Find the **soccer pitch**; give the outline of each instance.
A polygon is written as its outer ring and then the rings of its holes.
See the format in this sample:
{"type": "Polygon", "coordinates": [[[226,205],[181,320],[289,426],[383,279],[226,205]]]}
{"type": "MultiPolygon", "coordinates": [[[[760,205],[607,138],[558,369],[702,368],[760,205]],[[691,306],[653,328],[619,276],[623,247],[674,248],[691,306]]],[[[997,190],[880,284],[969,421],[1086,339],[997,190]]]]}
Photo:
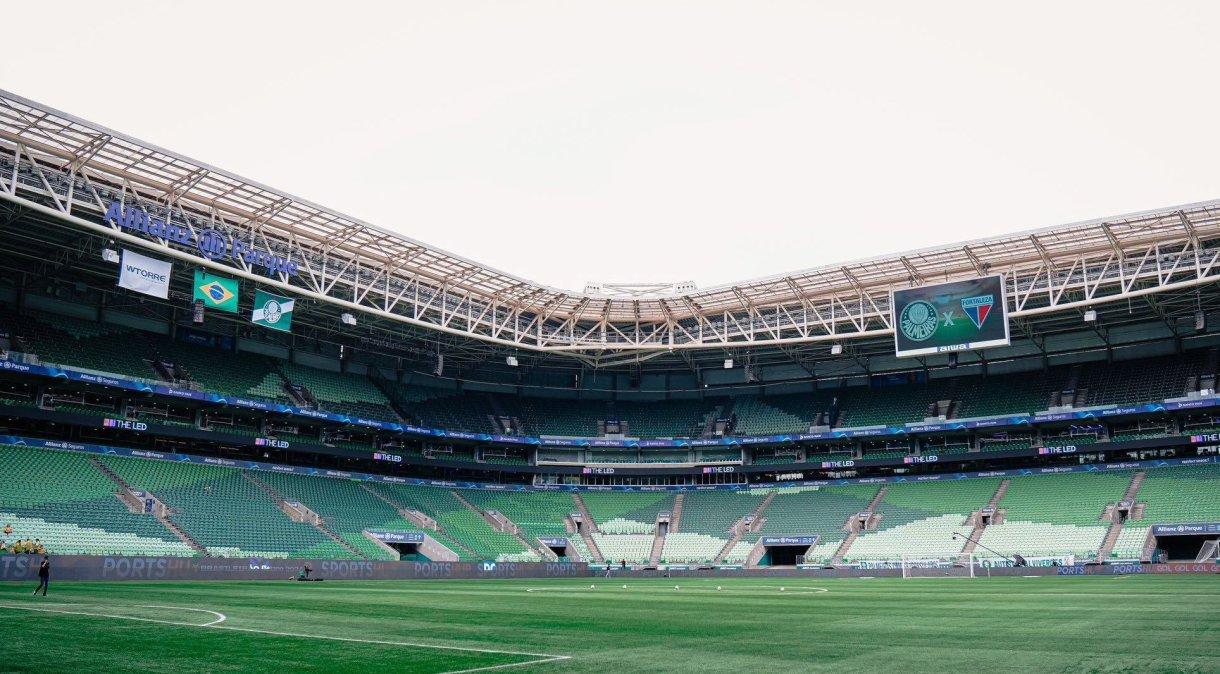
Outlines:
{"type": "Polygon", "coordinates": [[[434,672],[483,671],[593,672],[646,671],[699,672],[784,671],[870,672],[899,671],[1220,672],[1219,578],[1207,576],[1132,576],[945,579],[623,579],[474,581],[178,582],[54,583],[49,598],[31,598],[32,584],[0,584],[0,671],[265,671],[282,673],[300,670],[434,672]]]}

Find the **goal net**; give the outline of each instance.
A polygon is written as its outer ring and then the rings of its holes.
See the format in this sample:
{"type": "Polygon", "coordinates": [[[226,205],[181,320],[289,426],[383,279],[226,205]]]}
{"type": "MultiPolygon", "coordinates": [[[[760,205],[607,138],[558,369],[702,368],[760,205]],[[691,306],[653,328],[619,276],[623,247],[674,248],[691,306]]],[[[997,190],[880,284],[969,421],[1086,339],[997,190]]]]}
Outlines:
{"type": "Polygon", "coordinates": [[[902,555],[902,578],[976,577],[976,570],[979,566],[979,560],[976,554],[972,552],[953,552],[937,555],[902,555]]]}

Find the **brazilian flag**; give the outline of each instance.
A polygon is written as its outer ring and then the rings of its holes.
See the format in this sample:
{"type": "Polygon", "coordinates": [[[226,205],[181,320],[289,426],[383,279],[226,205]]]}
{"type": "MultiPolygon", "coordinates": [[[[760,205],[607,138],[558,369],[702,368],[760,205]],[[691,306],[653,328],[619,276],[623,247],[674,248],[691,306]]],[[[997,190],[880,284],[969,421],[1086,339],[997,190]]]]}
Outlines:
{"type": "Polygon", "coordinates": [[[204,307],[232,313],[238,313],[239,282],[235,279],[211,275],[197,268],[194,273],[194,299],[202,301],[204,307]]]}

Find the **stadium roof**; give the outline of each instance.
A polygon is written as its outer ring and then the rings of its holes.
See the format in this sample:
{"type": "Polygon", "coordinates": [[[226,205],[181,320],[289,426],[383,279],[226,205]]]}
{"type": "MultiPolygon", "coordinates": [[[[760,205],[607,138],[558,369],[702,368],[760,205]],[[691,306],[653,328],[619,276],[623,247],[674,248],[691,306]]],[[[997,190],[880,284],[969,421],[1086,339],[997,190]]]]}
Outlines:
{"type": "Polygon", "coordinates": [[[563,290],[526,280],[4,91],[0,94],[0,196],[56,215],[106,236],[332,303],[390,319],[508,347],[551,352],[587,353],[786,345],[892,335],[888,294],[894,289],[997,272],[1005,275],[1010,317],[1019,318],[1195,286],[1215,280],[1220,234],[1220,201],[1209,201],[858,260],[674,294],[625,297],[563,290]],[[99,222],[109,200],[132,203],[194,232],[211,227],[291,258],[300,265],[300,274],[269,277],[240,262],[233,269],[174,243],[143,238],[99,222]]]}

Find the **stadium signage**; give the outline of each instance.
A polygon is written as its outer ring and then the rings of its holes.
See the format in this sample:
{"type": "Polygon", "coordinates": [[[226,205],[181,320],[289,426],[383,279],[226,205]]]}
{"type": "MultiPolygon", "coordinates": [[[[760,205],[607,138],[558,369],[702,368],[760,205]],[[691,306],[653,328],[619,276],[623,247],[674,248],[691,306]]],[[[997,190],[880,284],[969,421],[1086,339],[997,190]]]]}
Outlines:
{"type": "Polygon", "coordinates": [[[760,542],[765,546],[811,546],[817,543],[818,535],[810,535],[808,536],[791,536],[763,537],[760,542]]]}
{"type": "Polygon", "coordinates": [[[104,428],[112,428],[124,430],[140,431],[144,431],[148,430],[148,424],[143,422],[114,418],[106,418],[101,421],[104,428]]]}
{"type": "Polygon", "coordinates": [[[290,445],[289,441],[272,438],[261,438],[255,438],[255,446],[259,446],[270,447],[280,449],[288,449],[290,445]]]}
{"type": "Polygon", "coordinates": [[[1220,533],[1220,523],[1187,523],[1183,524],[1161,524],[1153,525],[1152,530],[1152,534],[1157,537],[1167,536],[1207,535],[1220,533]]]}
{"type": "Polygon", "coordinates": [[[417,532],[408,532],[375,530],[366,530],[365,533],[374,538],[383,542],[404,543],[424,543],[424,534],[417,532]]]}
{"type": "Polygon", "coordinates": [[[373,460],[400,463],[402,462],[402,456],[379,451],[373,453],[372,456],[373,460]]]}
{"type": "Polygon", "coordinates": [[[1079,449],[1076,445],[1064,445],[1062,446],[1043,447],[1038,450],[1039,455],[1068,454],[1078,453],[1079,449]]]}
{"type": "Polygon", "coordinates": [[[183,247],[192,248],[203,258],[214,261],[225,259],[264,269],[268,276],[283,274],[293,278],[299,274],[299,267],[296,262],[237,239],[232,239],[224,233],[211,227],[196,233],[189,229],[150,215],[138,206],[124,206],[120,201],[110,201],[103,222],[128,230],[176,244],[183,247]]]}
{"type": "Polygon", "coordinates": [[[939,455],[931,455],[907,456],[903,458],[904,464],[910,464],[933,463],[937,462],[939,459],[939,455]]]}
{"type": "Polygon", "coordinates": [[[736,472],[736,466],[706,466],[702,468],[702,474],[727,474],[736,472]]]}

